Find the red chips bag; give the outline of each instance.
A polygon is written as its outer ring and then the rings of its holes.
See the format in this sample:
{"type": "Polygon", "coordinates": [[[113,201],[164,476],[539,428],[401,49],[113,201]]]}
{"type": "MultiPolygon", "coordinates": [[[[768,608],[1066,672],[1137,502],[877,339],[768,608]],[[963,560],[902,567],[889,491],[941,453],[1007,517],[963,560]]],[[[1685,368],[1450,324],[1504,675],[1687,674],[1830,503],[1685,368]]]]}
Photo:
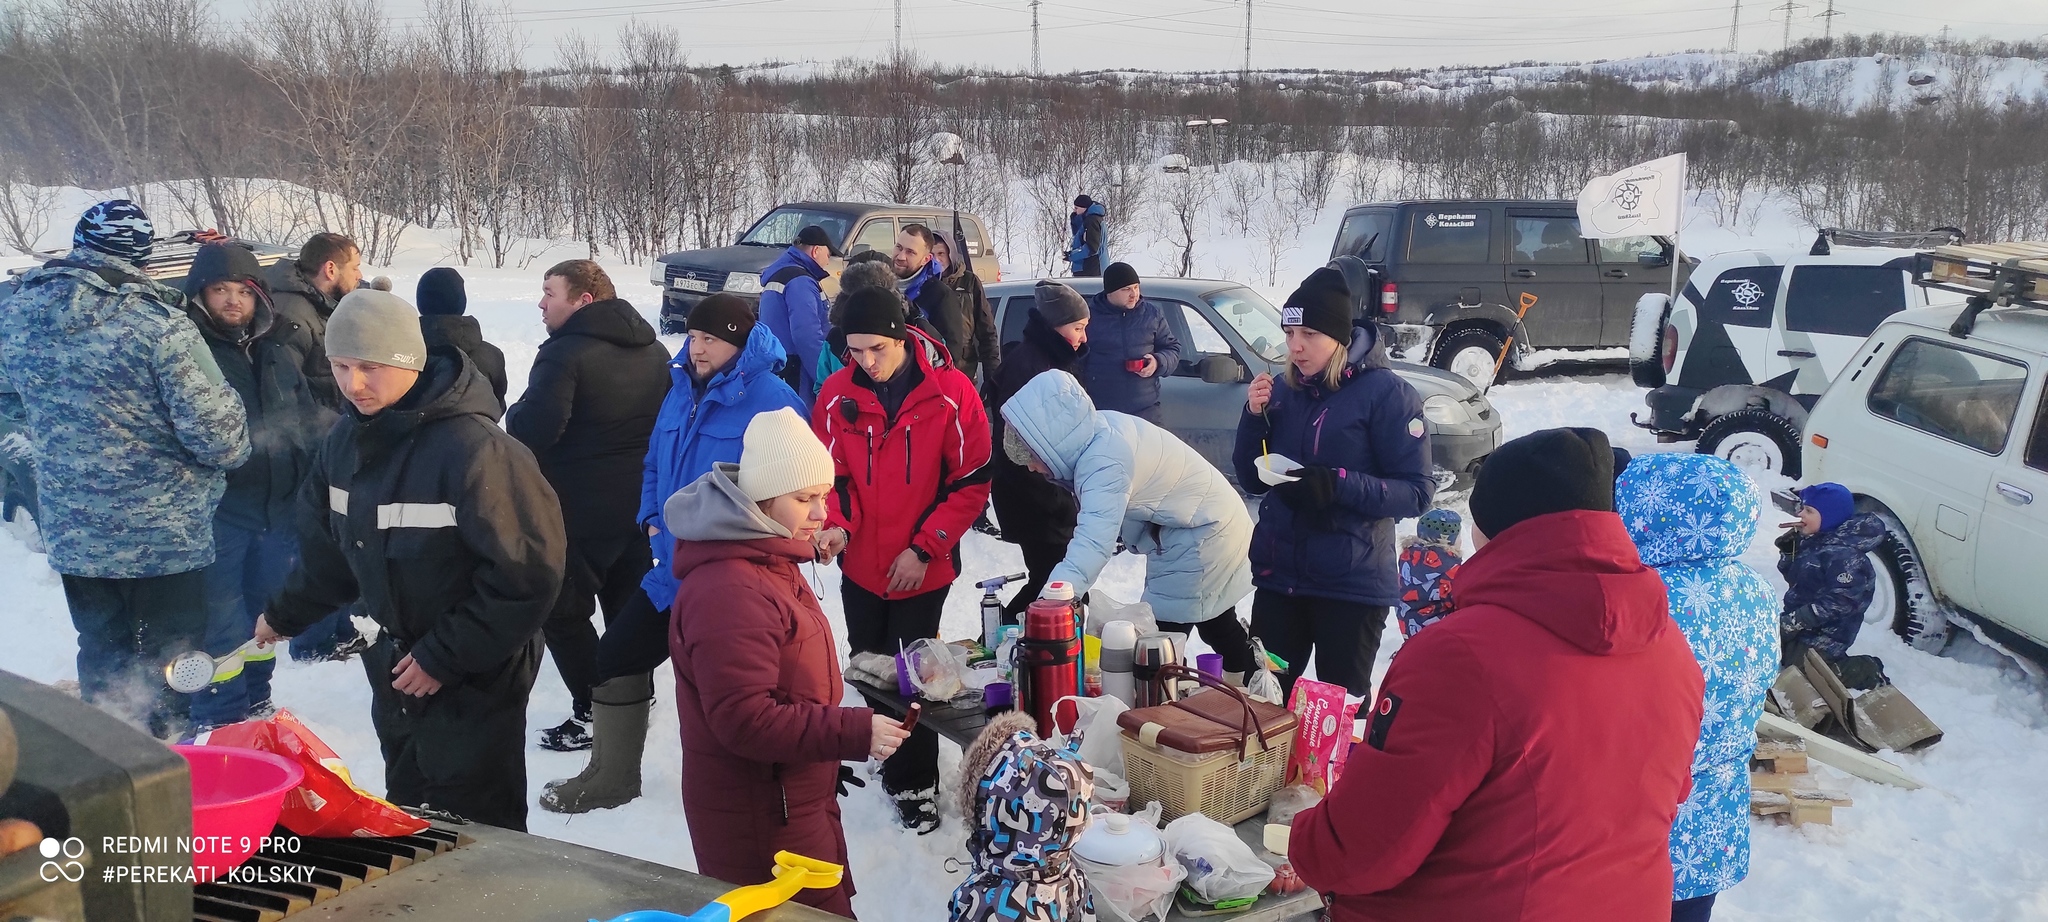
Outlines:
{"type": "Polygon", "coordinates": [[[1343,687],[1304,678],[1295,681],[1290,708],[1298,720],[1288,779],[1290,784],[1307,784],[1319,793],[1327,793],[1334,776],[1332,767],[1351,738],[1356,706],[1346,704],[1346,693],[1343,687]]]}
{"type": "Polygon", "coordinates": [[[412,816],[391,804],[354,786],[347,769],[337,755],[309,729],[286,710],[279,710],[272,718],[247,721],[215,730],[198,740],[203,745],[232,746],[272,753],[292,760],[302,767],[305,777],[299,786],[286,795],[279,823],[297,835],[318,838],[411,836],[428,828],[429,822],[412,816]]]}

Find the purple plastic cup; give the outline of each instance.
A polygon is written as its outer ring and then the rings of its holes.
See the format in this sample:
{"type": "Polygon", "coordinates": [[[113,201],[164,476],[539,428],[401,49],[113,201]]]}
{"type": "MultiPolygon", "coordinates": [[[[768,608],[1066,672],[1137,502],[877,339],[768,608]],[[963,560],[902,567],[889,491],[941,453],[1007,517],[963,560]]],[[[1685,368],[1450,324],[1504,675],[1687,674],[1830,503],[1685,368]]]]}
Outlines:
{"type": "Polygon", "coordinates": [[[1223,655],[1216,653],[1204,653],[1196,656],[1196,663],[1199,671],[1212,677],[1221,678],[1223,673],[1223,655]]]}
{"type": "Polygon", "coordinates": [[[900,694],[907,698],[917,696],[918,690],[911,680],[907,660],[904,654],[900,653],[894,656],[899,690],[900,694]]]}
{"type": "Polygon", "coordinates": [[[1011,683],[998,681],[990,683],[983,688],[983,703],[985,709],[991,709],[1008,708],[1013,706],[1013,692],[1011,683]]]}

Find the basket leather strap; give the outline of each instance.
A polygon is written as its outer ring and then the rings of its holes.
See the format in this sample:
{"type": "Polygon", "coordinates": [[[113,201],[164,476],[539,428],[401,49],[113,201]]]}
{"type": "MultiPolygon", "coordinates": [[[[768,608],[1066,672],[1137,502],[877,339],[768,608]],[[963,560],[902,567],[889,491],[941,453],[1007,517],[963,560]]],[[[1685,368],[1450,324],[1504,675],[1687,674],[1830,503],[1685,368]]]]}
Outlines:
{"type": "Polygon", "coordinates": [[[1170,664],[1160,667],[1156,681],[1165,682],[1177,679],[1189,679],[1232,696],[1242,709],[1244,721],[1240,726],[1239,755],[1241,761],[1250,758],[1249,743],[1252,738],[1257,738],[1263,751],[1271,750],[1271,744],[1265,737],[1249,698],[1244,691],[1214,676],[1177,664],[1170,664]]]}

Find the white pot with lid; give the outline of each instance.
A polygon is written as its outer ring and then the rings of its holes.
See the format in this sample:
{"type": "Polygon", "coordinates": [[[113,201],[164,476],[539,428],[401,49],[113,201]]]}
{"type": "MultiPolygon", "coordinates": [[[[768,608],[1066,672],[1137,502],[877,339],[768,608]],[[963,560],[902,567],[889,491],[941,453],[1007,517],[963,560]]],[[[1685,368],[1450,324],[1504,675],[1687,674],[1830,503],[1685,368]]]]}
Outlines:
{"type": "Polygon", "coordinates": [[[1163,841],[1158,831],[1145,823],[1133,823],[1130,816],[1119,813],[1098,814],[1098,822],[1092,823],[1073,847],[1074,854],[1095,864],[1111,867],[1120,867],[1158,862],[1163,854],[1163,841]]]}

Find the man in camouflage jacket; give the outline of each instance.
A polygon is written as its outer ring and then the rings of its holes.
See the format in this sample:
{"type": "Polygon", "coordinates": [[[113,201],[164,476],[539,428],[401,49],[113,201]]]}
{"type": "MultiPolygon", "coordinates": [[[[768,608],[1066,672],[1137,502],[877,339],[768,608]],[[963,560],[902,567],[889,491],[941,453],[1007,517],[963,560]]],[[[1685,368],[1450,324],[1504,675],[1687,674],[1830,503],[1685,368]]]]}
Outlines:
{"type": "Polygon", "coordinates": [[[60,573],[79,641],[78,667],[82,696],[167,734],[178,732],[189,703],[166,689],[160,672],[167,656],[198,646],[206,624],[203,569],[214,560],[212,517],[224,489],[226,471],[242,464],[250,453],[244,409],[182,308],[182,293],[151,280],[141,266],[149,255],[154,228],[136,205],[120,199],[95,205],[79,222],[71,254],[23,275],[20,290],[0,312],[0,375],[25,416],[38,477],[38,520],[51,567],[60,573]]]}

